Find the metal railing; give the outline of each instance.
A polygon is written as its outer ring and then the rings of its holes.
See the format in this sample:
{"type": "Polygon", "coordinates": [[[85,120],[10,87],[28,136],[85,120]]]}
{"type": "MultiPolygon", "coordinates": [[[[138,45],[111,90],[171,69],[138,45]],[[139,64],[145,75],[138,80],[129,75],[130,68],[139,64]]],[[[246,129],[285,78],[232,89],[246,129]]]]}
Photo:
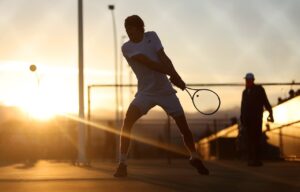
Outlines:
{"type": "MultiPolygon", "coordinates": [[[[92,88],[98,88],[117,87],[137,87],[137,84],[92,84],[88,85],[88,106],[87,117],[88,121],[91,121],[91,92],[92,88]]],[[[190,87],[238,87],[245,86],[245,83],[188,83],[187,86],[190,87]]],[[[300,85],[300,83],[298,82],[293,82],[283,82],[263,83],[256,83],[263,86],[291,86],[296,85],[296,86],[300,85]]],[[[91,144],[91,128],[88,124],[87,131],[87,148],[90,148],[91,144]]],[[[167,161],[170,162],[170,159],[167,161]]]]}

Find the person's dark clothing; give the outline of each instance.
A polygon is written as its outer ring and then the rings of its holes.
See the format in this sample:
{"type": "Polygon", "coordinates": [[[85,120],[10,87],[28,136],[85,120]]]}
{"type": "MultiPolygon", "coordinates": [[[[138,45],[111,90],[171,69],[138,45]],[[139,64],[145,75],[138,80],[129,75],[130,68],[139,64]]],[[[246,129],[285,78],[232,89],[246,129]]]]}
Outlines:
{"type": "Polygon", "coordinates": [[[263,112],[264,106],[269,112],[272,108],[269,102],[265,91],[263,87],[259,85],[254,85],[254,86],[250,88],[246,88],[243,92],[242,96],[241,113],[241,118],[242,124],[243,124],[247,125],[252,123],[253,121],[258,122],[258,121],[262,122],[263,112]]]}
{"type": "Polygon", "coordinates": [[[246,88],[243,92],[242,96],[241,111],[241,121],[242,125],[245,130],[247,142],[248,160],[250,162],[256,162],[260,161],[261,157],[261,145],[262,125],[262,121],[264,106],[268,111],[272,110],[271,106],[267,98],[265,91],[263,87],[259,85],[255,85],[250,88],[246,88]]]}

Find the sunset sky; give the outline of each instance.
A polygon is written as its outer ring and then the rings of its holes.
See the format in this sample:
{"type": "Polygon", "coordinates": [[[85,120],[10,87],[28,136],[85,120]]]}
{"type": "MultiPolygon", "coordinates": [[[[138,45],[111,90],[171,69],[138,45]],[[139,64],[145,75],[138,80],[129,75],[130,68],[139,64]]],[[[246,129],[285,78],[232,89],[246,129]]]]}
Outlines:
{"type": "MultiPolygon", "coordinates": [[[[84,6],[84,41],[85,87],[90,84],[114,83],[114,54],[111,12],[106,8],[110,4],[114,4],[118,41],[118,52],[120,49],[122,36],[126,35],[123,25],[124,20],[128,15],[137,14],[143,18],[147,30],[157,32],[167,53],[178,71],[187,83],[226,83],[230,82],[241,83],[246,72],[254,72],[257,82],[283,82],[300,81],[300,1],[294,0],[191,0],[187,1],[179,0],[153,0],[149,1],[135,0],[83,0],[84,6]]],[[[38,104],[49,112],[77,112],[78,108],[77,77],[78,56],[77,25],[77,0],[0,0],[0,43],[0,103],[4,105],[18,106],[24,109],[29,109],[38,104]],[[30,64],[35,64],[38,68],[36,74],[29,71],[30,64]]],[[[222,109],[227,109],[239,106],[243,87],[239,88],[214,88],[220,95],[222,99],[222,109]]],[[[114,109],[114,100],[113,89],[98,89],[93,92],[93,109],[114,109]]],[[[276,104],[278,96],[285,97],[291,86],[265,88],[272,104],[276,104]]],[[[188,95],[179,91],[179,96],[187,111],[194,111],[188,99],[188,95]]],[[[128,83],[129,68],[124,60],[124,82],[128,83]]],[[[125,95],[127,100],[133,99],[126,90],[125,95]]],[[[119,61],[122,56],[119,51],[119,61]]]]}

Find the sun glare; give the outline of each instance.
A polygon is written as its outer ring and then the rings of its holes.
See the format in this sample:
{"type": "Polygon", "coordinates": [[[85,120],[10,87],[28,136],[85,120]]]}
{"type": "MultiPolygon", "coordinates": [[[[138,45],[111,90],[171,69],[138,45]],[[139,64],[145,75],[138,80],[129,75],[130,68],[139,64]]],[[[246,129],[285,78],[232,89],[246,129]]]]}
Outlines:
{"type": "Polygon", "coordinates": [[[59,108],[52,100],[52,102],[48,100],[45,99],[47,98],[35,98],[37,97],[24,101],[20,101],[19,99],[19,103],[15,103],[14,105],[20,108],[25,114],[25,115],[29,117],[37,120],[46,121],[51,119],[60,114],[67,112],[65,109],[64,111],[62,107],[59,108]]]}
{"type": "Polygon", "coordinates": [[[58,115],[66,113],[73,113],[77,111],[78,106],[76,105],[78,101],[76,93],[77,93],[76,86],[72,86],[75,82],[70,69],[64,69],[52,67],[48,67],[47,65],[29,64],[32,62],[11,62],[4,69],[9,74],[14,74],[18,72],[18,75],[13,78],[7,80],[11,84],[7,88],[8,91],[4,92],[1,99],[4,105],[17,107],[23,111],[25,116],[35,119],[42,120],[49,120],[58,115]],[[7,68],[13,64],[14,68],[7,68]],[[14,71],[16,68],[18,71],[14,71]]]}
{"type": "Polygon", "coordinates": [[[61,109],[57,108],[50,103],[45,102],[37,100],[30,100],[32,101],[24,100],[19,100],[17,101],[5,102],[4,104],[7,106],[11,106],[19,108],[24,114],[27,117],[38,120],[45,121],[49,120],[60,114],[67,112],[61,109]]]}
{"type": "Polygon", "coordinates": [[[22,108],[22,110],[26,113],[31,117],[38,120],[49,120],[54,117],[59,113],[52,109],[51,108],[40,105],[34,105],[32,106],[27,106],[22,108]]]}

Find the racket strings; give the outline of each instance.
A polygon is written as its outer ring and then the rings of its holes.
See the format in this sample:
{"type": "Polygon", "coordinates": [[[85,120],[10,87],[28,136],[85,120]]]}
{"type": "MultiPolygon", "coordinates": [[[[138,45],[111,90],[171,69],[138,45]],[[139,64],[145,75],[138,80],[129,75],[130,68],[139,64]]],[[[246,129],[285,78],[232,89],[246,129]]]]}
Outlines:
{"type": "Polygon", "coordinates": [[[186,90],[192,99],[194,107],[201,113],[205,115],[211,115],[217,112],[220,107],[221,101],[218,95],[213,91],[209,89],[196,89],[188,88],[186,90]],[[190,92],[190,91],[195,91],[192,95],[190,92]]]}

